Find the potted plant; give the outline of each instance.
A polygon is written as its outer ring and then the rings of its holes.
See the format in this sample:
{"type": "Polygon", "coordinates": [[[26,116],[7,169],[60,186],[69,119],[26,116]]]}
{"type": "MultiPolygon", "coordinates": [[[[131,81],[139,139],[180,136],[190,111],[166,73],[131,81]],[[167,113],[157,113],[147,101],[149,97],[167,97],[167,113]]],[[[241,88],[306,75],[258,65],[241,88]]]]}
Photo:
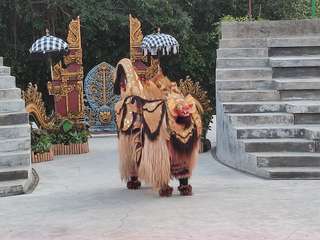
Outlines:
{"type": "Polygon", "coordinates": [[[38,129],[32,129],[31,132],[31,146],[32,150],[31,157],[32,163],[36,163],[40,162],[53,160],[53,156],[52,143],[50,137],[46,131],[38,129]]]}
{"type": "Polygon", "coordinates": [[[90,135],[88,130],[81,126],[77,126],[71,121],[66,119],[62,121],[56,129],[52,131],[50,135],[53,146],[54,155],[62,155],[77,154],[81,154],[89,152],[88,138],[90,135]]]}

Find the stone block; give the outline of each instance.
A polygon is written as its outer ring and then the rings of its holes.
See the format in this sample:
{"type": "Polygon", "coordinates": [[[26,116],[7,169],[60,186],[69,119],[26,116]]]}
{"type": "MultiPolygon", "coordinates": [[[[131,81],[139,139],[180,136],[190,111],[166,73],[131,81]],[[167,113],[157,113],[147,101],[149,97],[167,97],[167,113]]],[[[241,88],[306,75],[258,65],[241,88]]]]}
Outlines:
{"type": "Polygon", "coordinates": [[[4,76],[0,75],[0,89],[16,88],[16,84],[15,77],[11,76],[4,76]]]}
{"type": "Polygon", "coordinates": [[[232,68],[251,67],[260,67],[265,68],[263,67],[268,67],[269,63],[269,59],[267,58],[224,58],[220,58],[218,59],[217,60],[217,68],[232,68]]]}
{"type": "Polygon", "coordinates": [[[9,76],[10,74],[10,67],[2,66],[0,66],[0,76],[9,76]]]}
{"type": "Polygon", "coordinates": [[[216,80],[216,86],[218,90],[265,90],[270,89],[268,90],[275,89],[276,89],[274,86],[274,82],[270,80],[227,80],[229,81],[223,80],[216,80]]]}
{"type": "Polygon", "coordinates": [[[222,69],[217,68],[216,71],[216,79],[219,80],[247,80],[251,79],[256,80],[267,80],[272,78],[272,69],[270,68],[236,68],[222,69]]]}
{"type": "Polygon", "coordinates": [[[312,37],[316,34],[320,32],[320,20],[316,19],[309,19],[305,20],[291,20],[273,21],[235,22],[222,22],[221,26],[222,38],[254,38],[284,38],[297,37],[299,36],[304,37],[308,36],[312,37]]]}
{"type": "Polygon", "coordinates": [[[30,146],[30,141],[27,149],[23,149],[26,151],[21,151],[17,150],[12,152],[0,152],[0,169],[5,170],[5,169],[10,170],[10,168],[15,168],[24,167],[28,168],[30,166],[31,162],[30,157],[31,157],[30,146]]]}
{"type": "Polygon", "coordinates": [[[0,113],[0,126],[13,125],[25,124],[29,122],[29,114],[26,112],[15,112],[11,113],[0,113]]]}
{"type": "Polygon", "coordinates": [[[11,100],[0,100],[0,113],[20,112],[25,111],[25,102],[21,99],[13,99],[11,100]]]}
{"type": "Polygon", "coordinates": [[[30,137],[30,125],[28,124],[23,124],[19,125],[8,125],[0,126],[0,140],[12,139],[21,138],[25,138],[30,137]]]}
{"type": "Polygon", "coordinates": [[[226,113],[262,113],[283,112],[285,109],[285,104],[280,102],[233,102],[223,103],[224,111],[226,113]]]}
{"type": "Polygon", "coordinates": [[[303,127],[295,126],[291,126],[279,125],[279,126],[272,124],[268,125],[259,126],[243,127],[236,127],[238,140],[239,139],[266,139],[287,138],[303,138],[305,135],[305,130],[303,127]]]}
{"type": "MultiPolygon", "coordinates": [[[[259,164],[259,159],[261,162],[265,162],[264,159],[270,160],[271,158],[274,163],[278,158],[283,159],[279,156],[283,156],[283,152],[284,153],[290,152],[291,155],[285,155],[285,159],[290,160],[290,156],[297,156],[291,154],[291,152],[310,152],[315,152],[315,145],[314,141],[310,140],[290,138],[288,139],[281,138],[279,139],[249,139],[243,140],[246,152],[255,152],[258,157],[258,166],[259,164]],[[265,152],[271,152],[267,154],[265,152]]],[[[281,165],[280,162],[278,166],[290,166],[288,165],[281,165]]],[[[268,167],[272,167],[269,164],[268,167]]],[[[300,157],[300,161],[301,159],[303,157],[300,157]]]]}
{"type": "Polygon", "coordinates": [[[237,126],[243,125],[242,126],[265,125],[264,124],[270,125],[271,123],[274,124],[287,124],[289,125],[294,123],[294,115],[292,114],[280,113],[244,113],[246,114],[240,113],[242,114],[227,114],[232,124],[233,124],[237,126]]]}
{"type": "Polygon", "coordinates": [[[280,95],[278,91],[270,90],[232,90],[228,91],[219,91],[218,94],[220,101],[225,102],[248,102],[253,101],[251,102],[258,101],[275,101],[280,100],[280,95]]]}
{"type": "Polygon", "coordinates": [[[267,58],[268,56],[268,48],[219,48],[221,49],[217,49],[217,57],[218,59],[225,58],[267,58]]]}
{"type": "MultiPolygon", "coordinates": [[[[31,138],[29,137],[25,138],[20,138],[10,139],[0,140],[0,156],[2,156],[1,153],[7,153],[11,156],[9,153],[12,152],[19,151],[25,151],[30,150],[31,142],[31,138]]],[[[0,161],[1,162],[2,158],[1,160],[2,157],[0,157],[0,161]]],[[[1,163],[0,163],[0,167],[1,167],[1,163]]],[[[28,153],[29,155],[31,154],[29,153],[28,153]]],[[[18,153],[21,154],[20,152],[18,153]]]]}

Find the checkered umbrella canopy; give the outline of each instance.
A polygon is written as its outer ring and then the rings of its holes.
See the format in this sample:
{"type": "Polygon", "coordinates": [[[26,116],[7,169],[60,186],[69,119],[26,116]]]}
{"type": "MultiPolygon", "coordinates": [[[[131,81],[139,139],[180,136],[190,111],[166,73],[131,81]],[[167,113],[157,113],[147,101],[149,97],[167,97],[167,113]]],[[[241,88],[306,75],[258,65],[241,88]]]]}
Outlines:
{"type": "Polygon", "coordinates": [[[172,36],[167,34],[159,33],[154,33],[156,34],[151,34],[144,37],[141,46],[145,56],[149,53],[152,55],[156,55],[159,53],[164,55],[177,54],[179,50],[179,44],[177,40],[172,36]]]}
{"type": "Polygon", "coordinates": [[[64,41],[61,39],[50,35],[46,35],[37,40],[33,43],[31,48],[29,50],[30,53],[33,54],[42,54],[44,55],[48,53],[56,53],[63,54],[68,52],[68,44],[64,41]]]}

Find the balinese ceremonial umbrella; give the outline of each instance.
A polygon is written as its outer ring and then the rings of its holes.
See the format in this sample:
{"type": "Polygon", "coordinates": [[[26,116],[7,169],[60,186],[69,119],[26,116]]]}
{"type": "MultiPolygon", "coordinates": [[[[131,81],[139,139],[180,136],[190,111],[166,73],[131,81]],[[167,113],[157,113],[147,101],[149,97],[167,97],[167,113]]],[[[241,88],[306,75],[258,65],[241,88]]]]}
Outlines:
{"type": "Polygon", "coordinates": [[[148,35],[144,37],[141,45],[144,55],[150,54],[153,56],[160,54],[165,55],[170,55],[171,53],[176,54],[179,52],[179,44],[177,40],[172,36],[168,34],[160,33],[160,30],[158,30],[158,33],[148,35]]]}
{"type": "Polygon", "coordinates": [[[54,57],[64,55],[68,52],[68,44],[63,40],[59,38],[50,35],[48,30],[46,30],[46,36],[44,36],[40,38],[34,42],[29,50],[30,54],[34,56],[41,57],[46,57],[48,58],[50,63],[50,67],[52,68],[52,57],[54,57]]]}

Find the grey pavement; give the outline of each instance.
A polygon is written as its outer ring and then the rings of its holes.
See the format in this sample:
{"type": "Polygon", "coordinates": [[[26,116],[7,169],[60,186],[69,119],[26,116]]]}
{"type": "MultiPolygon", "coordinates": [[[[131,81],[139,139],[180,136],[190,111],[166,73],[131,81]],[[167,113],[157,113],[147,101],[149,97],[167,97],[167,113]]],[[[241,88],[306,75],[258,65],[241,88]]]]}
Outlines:
{"type": "MultiPolygon", "coordinates": [[[[117,166],[116,137],[90,139],[91,152],[85,155],[65,156],[57,157],[54,161],[33,165],[40,177],[39,185],[32,194],[4,198],[0,198],[0,240],[15,239],[31,240],[55,239],[80,240],[84,239],[93,240],[117,240],[124,239],[135,240],[164,239],[168,240],[178,239],[247,240],[291,240],[320,239],[320,202],[319,181],[266,180],[247,175],[224,166],[213,159],[210,153],[201,154],[197,168],[192,179],[194,195],[190,197],[180,197],[176,190],[172,198],[159,198],[157,193],[147,186],[137,191],[126,190],[125,184],[120,182],[117,166]]],[[[175,188],[177,183],[173,181],[175,188]]]]}

